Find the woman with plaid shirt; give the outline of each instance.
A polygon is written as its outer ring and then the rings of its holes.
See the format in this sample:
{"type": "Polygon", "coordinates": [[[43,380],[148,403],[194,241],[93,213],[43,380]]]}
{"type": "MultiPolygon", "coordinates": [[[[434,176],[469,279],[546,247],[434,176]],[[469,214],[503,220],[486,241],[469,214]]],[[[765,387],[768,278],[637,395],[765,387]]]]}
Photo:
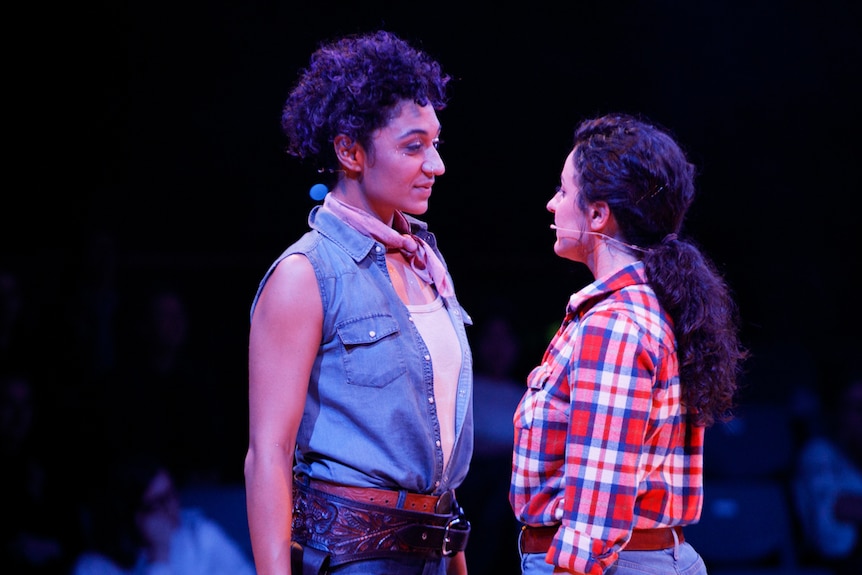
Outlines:
{"type": "Polygon", "coordinates": [[[715,421],[730,417],[741,364],[747,354],[738,339],[737,311],[728,288],[715,267],[691,240],[679,236],[685,215],[695,196],[695,168],[669,133],[640,118],[617,113],[585,121],[575,130],[574,145],[562,169],[560,185],[546,207],[554,216],[555,254],[587,266],[596,280],[570,297],[562,324],[548,346],[542,362],[528,377],[528,387],[514,416],[515,434],[510,504],[524,526],[519,540],[523,575],[572,573],[628,575],[647,572],[703,575],[707,571],[700,556],[684,538],[682,527],[698,521],[702,505],[703,443],[705,429],[715,421]]]}

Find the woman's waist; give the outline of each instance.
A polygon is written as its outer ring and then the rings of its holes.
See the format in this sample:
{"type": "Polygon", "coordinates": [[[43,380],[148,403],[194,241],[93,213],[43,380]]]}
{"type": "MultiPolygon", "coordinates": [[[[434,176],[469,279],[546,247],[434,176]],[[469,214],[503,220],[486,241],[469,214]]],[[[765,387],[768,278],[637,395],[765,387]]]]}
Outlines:
{"type": "Polygon", "coordinates": [[[405,555],[432,557],[450,556],[465,549],[470,532],[470,524],[452,489],[437,493],[417,493],[401,489],[370,488],[340,484],[297,475],[294,480],[293,500],[292,539],[304,547],[308,546],[329,555],[331,565],[366,559],[405,555]]]}
{"type": "Polygon", "coordinates": [[[454,489],[450,488],[438,493],[430,492],[424,493],[396,487],[375,487],[351,485],[313,478],[298,473],[295,481],[321,492],[355,502],[384,507],[424,513],[443,514],[451,514],[457,507],[454,489]]]}
{"type": "MultiPolygon", "coordinates": [[[[633,528],[642,529],[654,528],[658,525],[671,525],[692,523],[699,518],[703,497],[703,489],[694,487],[679,489],[666,484],[642,490],[636,496],[629,498],[629,504],[622,503],[627,499],[618,495],[603,496],[617,502],[617,507],[630,509],[630,515],[626,520],[633,528]]],[[[510,493],[511,504],[516,517],[523,524],[535,526],[557,524],[566,516],[578,515],[584,517],[590,513],[584,509],[568,509],[563,488],[555,489],[551,488],[530,490],[519,488],[510,493]]],[[[586,502],[604,498],[601,494],[587,493],[582,489],[576,489],[575,493],[582,493],[580,499],[586,502]]],[[[604,516],[598,515],[596,521],[601,522],[604,516]]],[[[613,487],[609,486],[606,491],[614,491],[613,487]]],[[[622,489],[617,486],[616,493],[622,489]]]]}
{"type": "Polygon", "coordinates": [[[327,449],[320,445],[309,449],[298,443],[294,469],[296,473],[332,483],[372,489],[400,490],[423,494],[437,493],[456,488],[461,484],[469,468],[470,453],[456,446],[449,458],[445,472],[441,473],[440,468],[443,455],[432,439],[422,443],[429,447],[420,449],[417,445],[393,444],[390,449],[382,449],[380,444],[374,445],[366,444],[366,438],[359,442],[347,441],[327,449]]]}

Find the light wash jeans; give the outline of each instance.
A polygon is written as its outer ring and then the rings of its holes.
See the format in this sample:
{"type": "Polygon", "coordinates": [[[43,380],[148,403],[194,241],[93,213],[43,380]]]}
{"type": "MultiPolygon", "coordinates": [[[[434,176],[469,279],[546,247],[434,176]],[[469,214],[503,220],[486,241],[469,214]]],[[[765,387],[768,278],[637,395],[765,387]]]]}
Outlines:
{"type": "MultiPolygon", "coordinates": [[[[671,548],[653,551],[628,551],[624,550],[620,552],[617,562],[604,572],[604,575],[707,575],[707,571],[703,560],[689,543],[683,543],[671,548]]],[[[545,563],[545,553],[521,554],[521,569],[522,575],[553,575],[553,565],[545,563]]]]}

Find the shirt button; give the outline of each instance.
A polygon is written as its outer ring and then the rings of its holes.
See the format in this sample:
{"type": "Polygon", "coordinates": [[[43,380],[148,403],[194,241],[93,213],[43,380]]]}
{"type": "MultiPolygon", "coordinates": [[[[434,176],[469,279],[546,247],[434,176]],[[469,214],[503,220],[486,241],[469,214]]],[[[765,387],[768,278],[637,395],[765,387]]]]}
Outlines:
{"type": "Polygon", "coordinates": [[[424,357],[426,361],[429,361],[431,359],[430,356],[431,355],[426,354],[424,357]]]}
{"type": "Polygon", "coordinates": [[[369,332],[369,336],[373,338],[376,337],[376,331],[372,330],[370,331],[369,332]]]}
{"type": "Polygon", "coordinates": [[[441,441],[439,440],[438,439],[435,443],[436,446],[439,447],[441,446],[441,441]]]}
{"type": "Polygon", "coordinates": [[[378,253],[380,253],[382,249],[381,246],[377,245],[375,247],[375,251],[378,253]]]}
{"type": "Polygon", "coordinates": [[[429,396],[428,398],[429,404],[433,404],[434,403],[434,399],[433,396],[429,396]]]}

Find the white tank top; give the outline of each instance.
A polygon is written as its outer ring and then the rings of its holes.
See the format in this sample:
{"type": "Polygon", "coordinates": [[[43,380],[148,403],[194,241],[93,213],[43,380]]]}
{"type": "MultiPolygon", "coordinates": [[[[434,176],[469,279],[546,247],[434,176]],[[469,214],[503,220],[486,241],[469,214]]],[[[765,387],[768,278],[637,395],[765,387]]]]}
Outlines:
{"type": "Polygon", "coordinates": [[[435,300],[427,304],[407,305],[414,322],[430,353],[433,369],[434,398],[441,430],[442,449],[444,457],[444,468],[447,464],[454,444],[455,426],[455,412],[458,377],[460,372],[462,352],[457,336],[441,297],[437,296],[435,300]]]}

